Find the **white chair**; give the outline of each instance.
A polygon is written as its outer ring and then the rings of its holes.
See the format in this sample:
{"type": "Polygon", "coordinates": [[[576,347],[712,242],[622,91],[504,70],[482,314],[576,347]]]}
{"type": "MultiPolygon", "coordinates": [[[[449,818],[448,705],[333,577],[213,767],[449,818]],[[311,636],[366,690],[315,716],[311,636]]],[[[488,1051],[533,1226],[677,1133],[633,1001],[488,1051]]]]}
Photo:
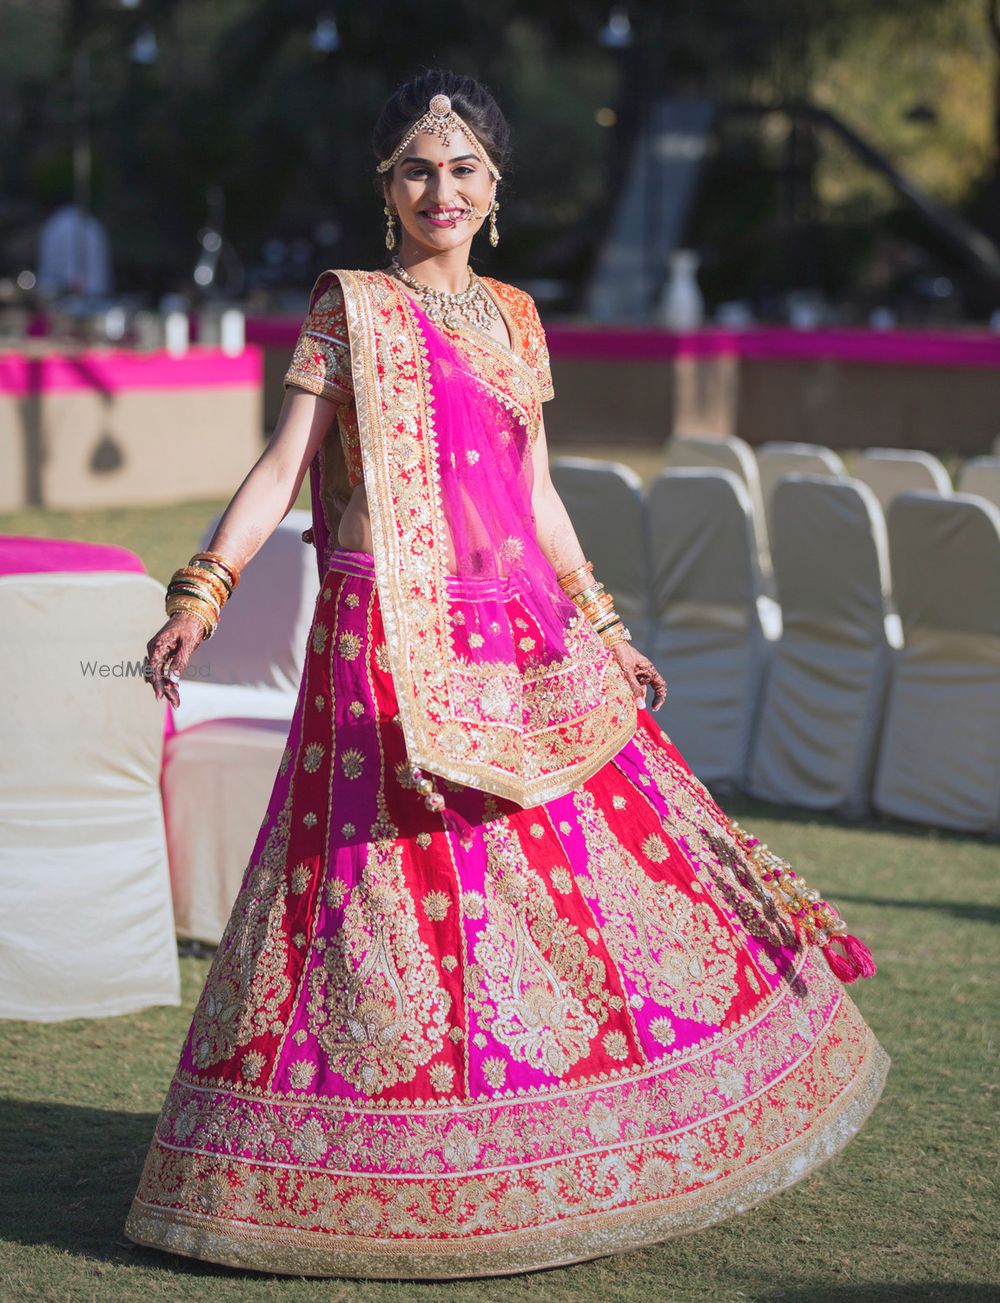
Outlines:
{"type": "Polygon", "coordinates": [[[758,566],[766,589],[770,590],[772,569],[765,507],[757,459],[753,449],[746,441],[735,436],[675,436],[666,442],[664,463],[667,468],[714,468],[730,470],[744,482],[751,503],[754,534],[758,556],[758,566]]]}
{"type": "Polygon", "coordinates": [[[906,643],[895,659],[873,792],[874,807],[886,814],[969,832],[1000,833],[1000,510],[977,496],[959,494],[947,500],[926,493],[898,495],[889,509],[888,526],[892,570],[906,643]]]}
{"type": "Polygon", "coordinates": [[[959,472],[957,487],[959,492],[965,494],[974,494],[985,499],[994,505],[1000,507],[1000,457],[979,456],[971,458],[964,462],[959,472]]]}
{"type": "Polygon", "coordinates": [[[946,469],[939,459],[924,451],[871,447],[863,450],[855,465],[853,476],[869,486],[885,511],[894,497],[900,492],[921,491],[935,492],[941,496],[950,496],[953,490],[951,480],[946,469]]]}
{"type": "Polygon", "coordinates": [[[800,473],[824,476],[835,479],[847,479],[846,467],[841,457],[828,447],[801,442],[768,441],[758,447],[756,453],[762,496],[770,534],[770,506],[775,485],[785,474],[800,473]]]}
{"type": "Polygon", "coordinates": [[[743,779],[756,699],[768,649],[767,630],[775,637],[780,633],[780,611],[761,591],[751,503],[745,484],[733,472],[722,469],[671,469],[661,472],[650,487],[648,501],[654,625],[649,652],[668,682],[668,696],[657,718],[693,770],[712,789],[739,788],[743,779]]]}
{"type": "MultiPolygon", "coordinates": [[[[291,510],[245,568],[239,585],[225,607],[216,633],[196,649],[180,687],[181,706],[174,714],[174,724],[179,731],[209,718],[244,717],[290,721],[302,673],[309,630],[319,590],[315,549],[300,538],[313,519],[309,511],[291,510]]],[[[201,546],[207,546],[218,521],[210,523],[201,546]]]]}
{"type": "Polygon", "coordinates": [[[287,721],[236,718],[205,721],[172,735],[166,742],[162,786],[176,929],[178,935],[216,945],[220,939],[254,847],[256,835],[263,820],[289,732],[287,721]]]}
{"type": "Polygon", "coordinates": [[[569,514],[585,555],[594,562],[594,574],[614,596],[616,609],[625,621],[637,645],[642,648],[647,640],[650,620],[648,555],[649,548],[641,479],[632,468],[617,462],[566,456],[552,459],[550,466],[551,479],[569,514]]]}
{"type": "Polygon", "coordinates": [[[141,675],[147,639],[163,620],[164,587],[142,573],[98,572],[17,574],[0,577],[0,723],[7,762],[0,769],[0,1017],[44,1021],[125,1014],[148,1006],[179,1004],[179,978],[159,783],[165,710],[141,675]]]}
{"type": "Polygon", "coordinates": [[[746,791],[763,799],[858,817],[866,812],[892,644],[898,643],[898,628],[886,611],[889,571],[884,518],[872,491],[858,481],[795,474],[784,477],[775,488],[773,501],[775,577],[784,628],[769,661],[748,765],[746,791]]]}

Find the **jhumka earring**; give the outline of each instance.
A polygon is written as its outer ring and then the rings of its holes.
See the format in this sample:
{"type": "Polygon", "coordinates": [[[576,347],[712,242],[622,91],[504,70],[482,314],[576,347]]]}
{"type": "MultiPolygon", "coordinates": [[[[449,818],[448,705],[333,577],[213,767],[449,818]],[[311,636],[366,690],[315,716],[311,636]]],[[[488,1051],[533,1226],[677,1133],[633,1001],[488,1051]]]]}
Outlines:
{"type": "Polygon", "coordinates": [[[383,209],[387,219],[386,224],[385,243],[387,250],[392,250],[396,244],[395,219],[395,212],[386,204],[383,209]]]}
{"type": "Polygon", "coordinates": [[[496,247],[499,242],[499,235],[496,223],[496,213],[499,208],[499,202],[495,199],[489,211],[489,241],[492,247],[496,247]]]}

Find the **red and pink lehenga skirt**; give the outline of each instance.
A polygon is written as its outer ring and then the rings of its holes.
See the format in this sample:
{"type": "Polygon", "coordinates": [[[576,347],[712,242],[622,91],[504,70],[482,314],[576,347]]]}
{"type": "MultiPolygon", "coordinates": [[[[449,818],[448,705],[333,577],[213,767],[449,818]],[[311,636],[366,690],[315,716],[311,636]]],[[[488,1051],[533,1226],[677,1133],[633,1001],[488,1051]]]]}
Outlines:
{"type": "Polygon", "coordinates": [[[579,789],[531,809],[446,781],[447,801],[474,829],[468,848],[425,803],[409,777],[371,556],[337,549],[320,590],[295,714],[263,824],[160,1117],[126,1228],[133,1241],[223,1264],[285,1273],[377,1278],[450,1278],[521,1272],[627,1250],[715,1223],[794,1183],[837,1152],[859,1128],[879,1097],[889,1060],[817,949],[799,945],[754,878],[724,814],[644,709],[635,736],[579,789]]]}

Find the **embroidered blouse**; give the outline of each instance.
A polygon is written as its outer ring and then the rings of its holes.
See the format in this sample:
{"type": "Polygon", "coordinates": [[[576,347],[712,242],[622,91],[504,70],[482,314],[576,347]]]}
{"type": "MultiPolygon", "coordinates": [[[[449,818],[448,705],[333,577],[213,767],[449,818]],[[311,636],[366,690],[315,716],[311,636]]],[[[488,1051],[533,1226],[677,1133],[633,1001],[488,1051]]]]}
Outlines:
{"type": "MultiPolygon", "coordinates": [[[[337,404],[337,419],[323,443],[323,499],[340,498],[345,505],[352,489],[363,479],[348,333],[342,288],[334,272],[323,272],[316,281],[283,386],[296,386],[337,404]]],[[[540,404],[554,396],[544,329],[531,296],[509,284],[485,277],[481,278],[496,301],[509,332],[514,350],[473,327],[445,333],[472,359],[478,371],[521,408],[534,409],[531,428],[537,432],[540,404]],[[524,363],[535,381],[526,393],[524,363]]]]}

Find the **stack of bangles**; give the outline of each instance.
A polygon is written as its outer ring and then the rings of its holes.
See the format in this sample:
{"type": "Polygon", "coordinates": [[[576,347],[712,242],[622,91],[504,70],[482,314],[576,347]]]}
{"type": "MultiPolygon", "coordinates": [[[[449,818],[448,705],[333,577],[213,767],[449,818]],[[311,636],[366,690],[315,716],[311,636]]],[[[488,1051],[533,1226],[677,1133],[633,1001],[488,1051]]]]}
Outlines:
{"type": "Polygon", "coordinates": [[[614,599],[599,581],[588,579],[581,591],[571,594],[567,591],[576,583],[593,572],[593,563],[588,561],[559,578],[559,584],[578,606],[585,617],[600,635],[606,646],[610,648],[620,642],[632,640],[632,635],[614,609],[614,599]]]}
{"type": "Polygon", "coordinates": [[[214,633],[223,607],[239,583],[239,569],[216,553],[207,551],[196,552],[187,565],[175,571],[167,587],[165,603],[168,616],[183,613],[196,617],[204,627],[206,641],[214,633]]]}

